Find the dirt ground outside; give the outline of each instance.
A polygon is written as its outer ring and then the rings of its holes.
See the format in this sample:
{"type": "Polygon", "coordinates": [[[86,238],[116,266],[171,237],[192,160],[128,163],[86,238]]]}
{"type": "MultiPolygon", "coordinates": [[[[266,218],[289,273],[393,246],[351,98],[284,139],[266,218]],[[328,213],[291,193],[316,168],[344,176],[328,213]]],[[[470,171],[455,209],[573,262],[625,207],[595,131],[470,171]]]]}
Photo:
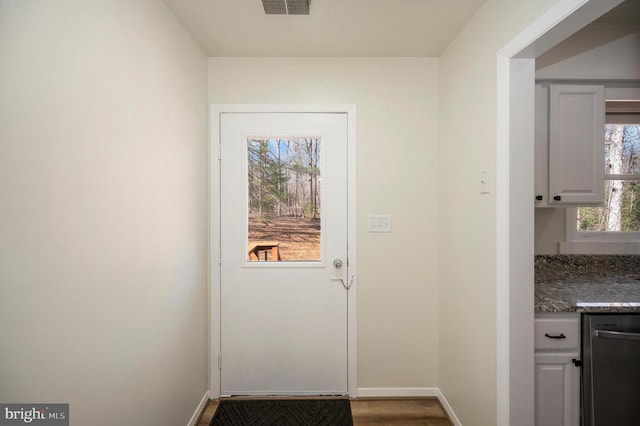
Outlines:
{"type": "MultiPolygon", "coordinates": [[[[321,228],[321,219],[299,218],[284,216],[262,217],[252,215],[249,219],[249,246],[254,243],[267,242],[278,242],[281,261],[317,261],[321,260],[320,248],[321,240],[320,232],[321,228]]],[[[272,260],[269,252],[267,260],[272,260]]],[[[262,260],[264,254],[260,254],[262,260]]]]}

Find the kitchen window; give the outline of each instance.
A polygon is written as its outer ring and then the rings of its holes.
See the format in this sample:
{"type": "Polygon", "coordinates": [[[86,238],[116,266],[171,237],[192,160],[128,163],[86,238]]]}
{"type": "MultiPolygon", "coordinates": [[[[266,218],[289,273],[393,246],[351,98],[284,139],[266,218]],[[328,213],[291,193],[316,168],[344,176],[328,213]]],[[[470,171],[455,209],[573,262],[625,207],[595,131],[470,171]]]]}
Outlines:
{"type": "Polygon", "coordinates": [[[605,203],[599,207],[580,207],[567,209],[567,243],[561,243],[561,252],[568,253],[619,254],[640,253],[640,101],[606,101],[606,123],[604,131],[605,169],[605,203]]]}

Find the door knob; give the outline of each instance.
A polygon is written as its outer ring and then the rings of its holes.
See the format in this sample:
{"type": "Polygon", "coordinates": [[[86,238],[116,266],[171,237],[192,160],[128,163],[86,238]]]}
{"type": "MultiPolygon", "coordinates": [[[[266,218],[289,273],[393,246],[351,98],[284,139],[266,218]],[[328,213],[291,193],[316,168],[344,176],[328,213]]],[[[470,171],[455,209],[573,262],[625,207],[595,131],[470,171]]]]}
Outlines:
{"type": "Polygon", "coordinates": [[[343,264],[341,259],[337,258],[333,260],[333,265],[336,269],[340,269],[341,268],[343,264]]]}

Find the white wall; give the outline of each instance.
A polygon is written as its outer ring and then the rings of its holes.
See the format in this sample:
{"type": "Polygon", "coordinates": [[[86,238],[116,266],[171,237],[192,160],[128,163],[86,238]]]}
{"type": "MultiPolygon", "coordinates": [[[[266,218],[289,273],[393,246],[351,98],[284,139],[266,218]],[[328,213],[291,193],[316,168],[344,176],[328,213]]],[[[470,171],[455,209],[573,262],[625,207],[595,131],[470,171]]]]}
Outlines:
{"type": "Polygon", "coordinates": [[[535,254],[542,255],[558,254],[558,242],[566,240],[566,208],[537,208],[535,211],[535,254]]]}
{"type": "MultiPolygon", "coordinates": [[[[463,425],[497,425],[496,356],[497,333],[496,313],[499,308],[496,302],[497,262],[495,185],[491,185],[491,194],[480,194],[477,183],[480,169],[488,169],[491,183],[495,183],[497,144],[496,118],[497,110],[497,52],[558,0],[532,2],[524,0],[488,0],[464,29],[442,54],[440,60],[440,118],[441,150],[439,169],[444,189],[440,201],[440,351],[439,386],[463,425]]],[[[518,419],[512,417],[512,424],[520,424],[518,419]]]]}
{"type": "MultiPolygon", "coordinates": [[[[640,80],[640,23],[636,25],[613,25],[593,24],[584,28],[536,59],[536,79],[568,79],[576,80],[603,79],[611,81],[620,80],[640,80]]],[[[538,208],[535,212],[535,254],[558,254],[558,242],[566,241],[566,210],[562,208],[538,208]]]]}
{"type": "Polygon", "coordinates": [[[438,383],[438,241],[438,205],[441,192],[438,171],[441,143],[438,133],[438,59],[412,58],[359,59],[309,58],[209,58],[209,102],[215,103],[353,103],[357,105],[357,240],[358,276],[358,388],[401,388],[436,387],[438,383]],[[367,218],[368,214],[390,214],[393,218],[393,232],[389,234],[367,234],[367,218]]]}
{"type": "Polygon", "coordinates": [[[0,285],[0,402],[70,402],[72,425],[152,424],[173,426],[187,423],[207,389],[207,148],[206,57],[160,0],[75,1],[67,0],[0,0],[0,285]]]}

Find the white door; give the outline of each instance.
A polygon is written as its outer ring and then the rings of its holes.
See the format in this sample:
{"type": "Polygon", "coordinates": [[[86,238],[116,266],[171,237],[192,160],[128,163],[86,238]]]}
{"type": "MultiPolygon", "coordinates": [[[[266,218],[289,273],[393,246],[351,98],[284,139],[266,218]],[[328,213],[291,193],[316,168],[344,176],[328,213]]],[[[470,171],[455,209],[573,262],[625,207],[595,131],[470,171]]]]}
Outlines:
{"type": "Polygon", "coordinates": [[[221,115],[221,319],[221,395],[347,394],[347,298],[348,294],[347,247],[347,115],[327,113],[226,113],[221,115]]]}

